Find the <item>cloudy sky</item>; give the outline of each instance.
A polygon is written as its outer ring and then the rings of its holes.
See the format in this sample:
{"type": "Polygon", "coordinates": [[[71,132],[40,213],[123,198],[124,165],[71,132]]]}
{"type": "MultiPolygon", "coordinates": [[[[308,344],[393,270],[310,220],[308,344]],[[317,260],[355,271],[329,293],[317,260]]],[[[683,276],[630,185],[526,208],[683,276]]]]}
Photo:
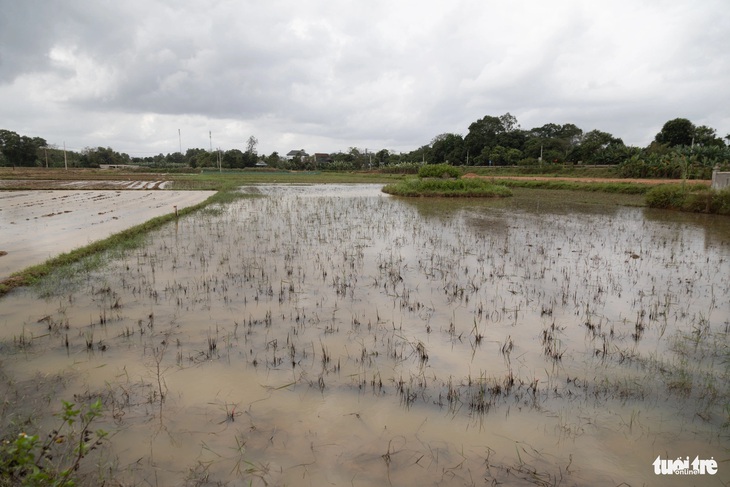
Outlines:
{"type": "Polygon", "coordinates": [[[0,0],[0,128],[46,139],[51,144],[77,149],[104,145],[137,157],[171,152],[196,147],[213,147],[243,149],[250,134],[259,138],[258,153],[285,152],[298,147],[311,152],[347,151],[349,147],[410,151],[447,132],[466,134],[470,123],[486,115],[513,114],[525,130],[548,123],[574,123],[585,131],[598,129],[622,138],[626,144],[646,146],[667,120],[680,117],[715,128],[721,137],[730,133],[730,11],[728,0],[617,0],[598,2],[582,0],[163,0],[0,0]]]}

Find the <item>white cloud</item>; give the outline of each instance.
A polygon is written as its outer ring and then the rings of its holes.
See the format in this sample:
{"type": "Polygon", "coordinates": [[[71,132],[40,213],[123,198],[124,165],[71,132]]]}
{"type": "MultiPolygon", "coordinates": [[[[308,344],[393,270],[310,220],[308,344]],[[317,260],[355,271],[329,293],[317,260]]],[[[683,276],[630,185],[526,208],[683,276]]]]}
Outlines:
{"type": "Polygon", "coordinates": [[[470,123],[484,116],[511,112],[525,129],[548,123],[574,123],[585,130],[599,129],[610,132],[631,144],[646,145],[667,120],[681,116],[718,129],[721,136],[730,131],[730,64],[724,51],[730,43],[730,15],[722,0],[697,3],[623,0],[598,5],[577,0],[500,2],[470,0],[456,1],[297,2],[292,0],[195,2],[191,1],[65,2],[62,7],[35,0],[16,2],[2,0],[4,15],[0,23],[0,104],[5,128],[59,142],[71,139],[76,146],[109,146],[132,153],[165,153],[178,149],[177,129],[183,133],[183,147],[208,147],[209,130],[222,148],[244,147],[249,134],[257,135],[262,153],[300,147],[313,151],[344,150],[351,146],[412,150],[444,132],[466,133],[470,123]]]}

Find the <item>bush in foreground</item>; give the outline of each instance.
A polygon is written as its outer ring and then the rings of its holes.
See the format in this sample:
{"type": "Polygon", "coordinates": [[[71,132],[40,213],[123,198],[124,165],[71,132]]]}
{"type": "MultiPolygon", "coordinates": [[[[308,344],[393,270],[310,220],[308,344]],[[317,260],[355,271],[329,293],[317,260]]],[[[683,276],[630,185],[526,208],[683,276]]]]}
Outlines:
{"type": "Polygon", "coordinates": [[[31,435],[22,432],[14,437],[4,438],[0,444],[0,485],[72,487],[76,485],[77,472],[84,458],[93,450],[100,446],[107,435],[104,430],[91,431],[91,423],[102,415],[102,402],[99,400],[87,406],[78,406],[73,403],[63,401],[63,410],[59,415],[61,422],[58,428],[51,431],[47,436],[31,435]]]}

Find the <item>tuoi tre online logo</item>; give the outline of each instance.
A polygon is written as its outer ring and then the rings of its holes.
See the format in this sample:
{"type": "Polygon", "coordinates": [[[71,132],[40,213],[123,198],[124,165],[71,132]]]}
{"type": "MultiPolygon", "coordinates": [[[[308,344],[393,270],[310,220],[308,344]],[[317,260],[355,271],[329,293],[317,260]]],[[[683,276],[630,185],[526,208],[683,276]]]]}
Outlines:
{"type": "Polygon", "coordinates": [[[679,456],[676,460],[668,459],[662,459],[658,455],[652,464],[656,475],[715,475],[718,470],[717,463],[712,456],[710,460],[704,459],[700,459],[697,455],[694,460],[690,461],[688,456],[683,459],[679,456]]]}

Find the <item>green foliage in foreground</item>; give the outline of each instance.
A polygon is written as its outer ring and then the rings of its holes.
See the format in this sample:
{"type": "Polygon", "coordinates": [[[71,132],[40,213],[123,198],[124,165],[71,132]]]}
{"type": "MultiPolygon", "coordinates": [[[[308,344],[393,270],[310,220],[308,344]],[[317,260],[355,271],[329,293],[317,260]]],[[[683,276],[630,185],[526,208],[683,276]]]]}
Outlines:
{"type": "Polygon", "coordinates": [[[472,179],[408,179],[394,184],[390,184],[383,187],[382,191],[392,195],[413,197],[416,196],[459,197],[507,197],[512,195],[511,190],[505,186],[497,185],[487,180],[476,178],[472,179]]]}
{"type": "Polygon", "coordinates": [[[730,215],[730,189],[718,191],[703,187],[688,185],[662,185],[653,188],[646,193],[646,205],[652,208],[669,209],[691,212],[730,215]]]}
{"type": "Polygon", "coordinates": [[[102,415],[102,401],[98,400],[85,407],[78,407],[73,403],[63,401],[63,409],[59,416],[61,420],[60,426],[41,439],[38,435],[29,435],[23,432],[12,438],[3,438],[0,444],[0,485],[72,487],[76,485],[75,476],[84,458],[101,444],[107,433],[103,430],[91,431],[91,423],[102,415]]]}

